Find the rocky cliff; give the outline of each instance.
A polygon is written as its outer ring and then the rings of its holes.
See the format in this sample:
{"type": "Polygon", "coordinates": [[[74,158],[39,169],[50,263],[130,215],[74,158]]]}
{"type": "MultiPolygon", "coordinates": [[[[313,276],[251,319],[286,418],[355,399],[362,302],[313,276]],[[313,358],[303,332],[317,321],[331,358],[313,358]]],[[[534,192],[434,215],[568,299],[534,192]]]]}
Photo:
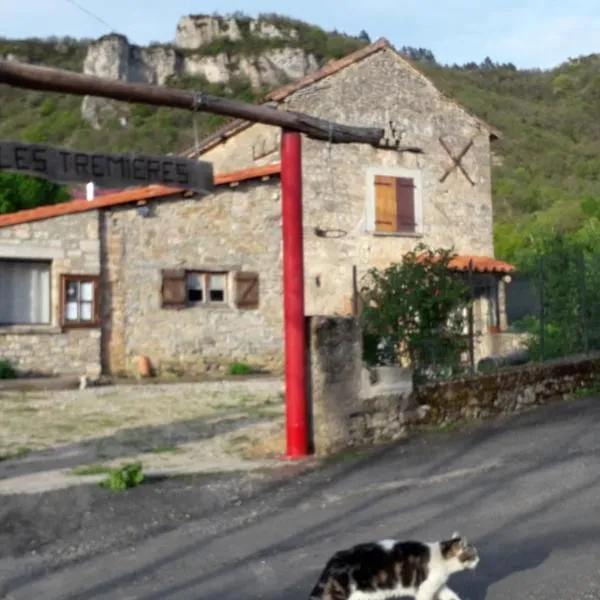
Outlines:
{"type": "MultiPolygon", "coordinates": [[[[107,35],[89,45],[83,65],[83,72],[87,74],[135,82],[169,85],[181,78],[192,78],[202,83],[227,85],[242,80],[255,90],[280,84],[298,79],[318,69],[324,57],[316,51],[306,51],[300,24],[268,17],[257,19],[242,17],[194,16],[182,16],[177,25],[173,44],[153,44],[147,47],[132,45],[125,36],[116,34],[107,35]]],[[[96,127],[101,127],[102,116],[111,104],[95,98],[85,98],[82,107],[82,116],[96,127]]]]}

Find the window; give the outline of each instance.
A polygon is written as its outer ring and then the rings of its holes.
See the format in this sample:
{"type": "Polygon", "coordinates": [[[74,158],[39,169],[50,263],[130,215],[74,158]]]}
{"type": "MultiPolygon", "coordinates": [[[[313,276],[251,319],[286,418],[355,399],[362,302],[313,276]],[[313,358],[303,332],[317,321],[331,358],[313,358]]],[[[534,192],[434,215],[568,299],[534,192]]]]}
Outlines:
{"type": "Polygon", "coordinates": [[[187,300],[190,303],[222,303],[226,302],[226,286],[227,274],[214,272],[194,272],[186,272],[186,278],[187,300]]]}
{"type": "Polygon", "coordinates": [[[398,168],[382,168],[369,169],[367,178],[369,189],[369,204],[370,222],[373,232],[381,234],[410,235],[420,235],[422,231],[422,211],[420,193],[420,173],[398,168]]]}
{"type": "Polygon", "coordinates": [[[0,325],[50,325],[50,281],[51,261],[8,260],[0,259],[0,325]]]}
{"type": "MultiPolygon", "coordinates": [[[[182,309],[188,306],[196,306],[201,305],[210,306],[229,305],[228,280],[228,273],[224,271],[216,271],[173,269],[162,269],[161,308],[182,309]]],[[[239,271],[234,276],[234,292],[233,303],[237,309],[256,309],[259,305],[259,273],[239,271]]]]}
{"type": "Polygon", "coordinates": [[[99,312],[99,279],[97,276],[79,275],[69,275],[61,276],[61,296],[62,316],[61,320],[63,327],[91,327],[98,326],[100,321],[99,312]]]}

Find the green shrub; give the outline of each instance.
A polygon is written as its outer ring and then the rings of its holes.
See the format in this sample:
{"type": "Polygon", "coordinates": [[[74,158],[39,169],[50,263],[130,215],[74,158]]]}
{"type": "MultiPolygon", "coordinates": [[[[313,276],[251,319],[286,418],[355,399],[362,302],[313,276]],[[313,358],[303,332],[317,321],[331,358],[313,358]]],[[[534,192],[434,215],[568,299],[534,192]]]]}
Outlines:
{"type": "Polygon", "coordinates": [[[0,379],[13,379],[19,377],[16,369],[10,361],[4,359],[0,359],[0,379]]]}
{"type": "Polygon", "coordinates": [[[142,462],[123,464],[121,467],[110,470],[108,478],[100,483],[101,486],[112,491],[123,491],[141,484],[145,478],[142,468],[142,462]]]}

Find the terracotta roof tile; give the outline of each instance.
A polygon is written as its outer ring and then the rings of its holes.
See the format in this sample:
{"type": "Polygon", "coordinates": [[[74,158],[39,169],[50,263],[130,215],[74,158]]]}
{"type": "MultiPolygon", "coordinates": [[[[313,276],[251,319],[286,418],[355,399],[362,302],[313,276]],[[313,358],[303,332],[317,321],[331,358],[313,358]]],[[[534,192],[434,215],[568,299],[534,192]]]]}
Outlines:
{"type": "MultiPolygon", "coordinates": [[[[320,69],[295,82],[288,84],[269,93],[261,105],[276,106],[292,94],[344,69],[386,48],[392,50],[414,70],[426,79],[431,80],[414,62],[399,54],[386,38],[382,37],[375,42],[345,56],[340,59],[329,62],[320,69]]],[[[240,119],[233,119],[202,140],[199,146],[200,154],[220,144],[226,140],[254,124],[253,122],[240,119]]],[[[499,139],[503,137],[502,132],[482,119],[474,115],[463,105],[440,91],[446,99],[462,109],[475,118],[484,129],[488,130],[491,136],[499,139]]],[[[197,155],[195,147],[185,149],[180,153],[187,156],[193,156],[197,155]]]]}
{"type": "MultiPolygon", "coordinates": [[[[469,270],[469,263],[472,261],[473,272],[490,273],[510,273],[515,271],[515,266],[511,264],[493,257],[473,255],[457,255],[449,262],[449,268],[456,271],[461,271],[465,272],[469,270]]],[[[425,252],[418,257],[419,260],[425,257],[425,252]]]]}
{"type": "MultiPolygon", "coordinates": [[[[60,216],[116,206],[184,193],[185,189],[160,185],[147,186],[128,189],[118,192],[101,196],[91,201],[83,200],[71,200],[66,202],[0,215],[0,228],[47,219],[60,216]]],[[[215,186],[219,186],[277,175],[281,172],[281,163],[274,163],[268,165],[243,169],[215,176],[214,181],[215,186]]]]}
{"type": "Polygon", "coordinates": [[[506,262],[492,257],[469,255],[458,255],[451,260],[449,266],[451,269],[459,271],[468,271],[469,267],[469,262],[472,261],[473,271],[485,273],[510,273],[515,271],[515,266],[506,262]]]}

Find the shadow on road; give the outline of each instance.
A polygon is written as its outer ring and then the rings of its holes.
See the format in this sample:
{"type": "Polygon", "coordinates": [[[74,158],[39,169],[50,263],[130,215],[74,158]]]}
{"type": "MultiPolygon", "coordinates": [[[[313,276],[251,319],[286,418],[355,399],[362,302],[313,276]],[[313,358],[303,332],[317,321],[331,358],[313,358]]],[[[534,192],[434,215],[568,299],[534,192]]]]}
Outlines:
{"type": "Polygon", "coordinates": [[[476,572],[466,572],[455,575],[449,586],[464,600],[485,600],[490,587],[519,572],[532,571],[539,567],[548,557],[552,550],[551,545],[540,545],[535,542],[531,543],[525,542],[516,546],[505,546],[498,548],[493,548],[492,544],[480,548],[482,560],[476,572]]]}
{"type": "MultiPolygon", "coordinates": [[[[177,578],[165,587],[136,595],[141,600],[188,597],[227,600],[239,597],[241,589],[245,598],[305,600],[328,555],[334,549],[374,537],[422,538],[426,532],[457,529],[467,534],[478,545],[483,561],[475,574],[456,575],[450,585],[466,600],[486,600],[489,589],[517,574],[539,568],[556,548],[577,547],[598,536],[600,527],[580,527],[574,523],[548,525],[548,520],[571,503],[570,513],[584,520],[592,517],[587,512],[577,515],[576,500],[598,492],[599,477],[585,465],[598,463],[598,448],[592,441],[600,415],[597,402],[583,403],[527,415],[504,429],[485,426],[471,435],[442,437],[427,446],[416,440],[381,448],[360,460],[334,465],[320,473],[310,473],[294,480],[294,486],[277,484],[269,489],[271,508],[252,524],[238,524],[233,520],[214,534],[204,533],[185,537],[127,568],[116,569],[101,579],[77,584],[77,591],[65,591],[65,599],[88,600],[132,591],[132,582],[155,576],[158,570],[180,573],[177,578]],[[377,491],[376,487],[362,495],[343,495],[379,481],[383,483],[411,468],[426,475],[464,466],[464,458],[501,457],[506,463],[501,469],[420,488],[377,491]],[[251,568],[278,563],[280,571],[272,576],[287,583],[266,584],[251,568]],[[391,519],[405,524],[401,531],[382,530],[391,519]],[[476,537],[469,532],[476,514],[482,531],[476,537]],[[222,559],[204,565],[202,557],[214,555],[222,559]],[[251,545],[239,542],[245,536],[255,536],[251,545]],[[285,487],[289,491],[279,501],[276,494],[285,487]],[[182,562],[199,568],[179,569],[182,562]]],[[[6,592],[28,585],[34,579],[44,581],[48,574],[42,570],[7,581],[6,592]]],[[[77,572],[78,564],[66,565],[62,573],[77,572]]],[[[229,519],[227,511],[213,518],[229,519]]]]}

